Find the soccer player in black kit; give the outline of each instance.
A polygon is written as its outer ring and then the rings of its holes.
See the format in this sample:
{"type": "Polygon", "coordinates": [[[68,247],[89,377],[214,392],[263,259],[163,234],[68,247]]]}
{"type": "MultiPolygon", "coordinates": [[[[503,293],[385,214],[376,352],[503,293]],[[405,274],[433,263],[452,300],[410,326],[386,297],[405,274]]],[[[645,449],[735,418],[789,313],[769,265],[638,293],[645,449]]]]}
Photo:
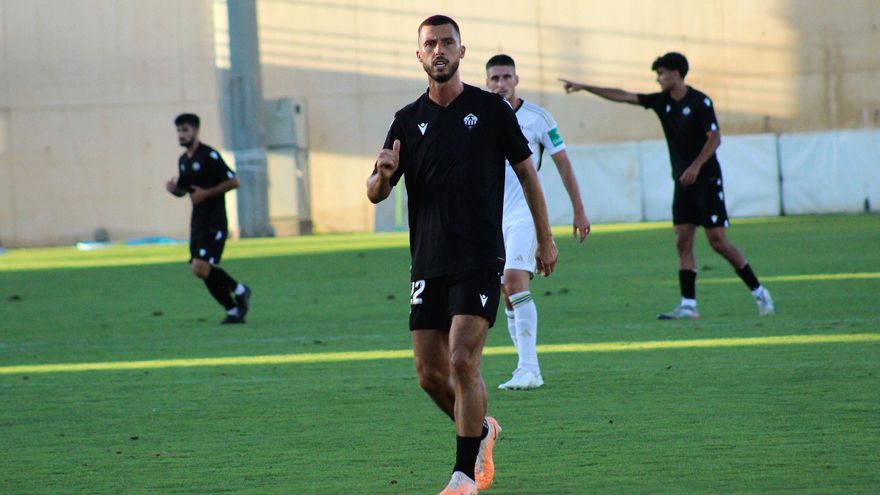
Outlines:
{"type": "Polygon", "coordinates": [[[198,137],[200,120],[196,114],[180,114],[175,120],[179,144],[187,150],[179,158],[178,169],[180,177],[170,179],[166,184],[167,191],[179,198],[189,193],[192,205],[190,241],[191,269],[194,275],[203,280],[210,293],[228,313],[221,324],[239,324],[245,322],[245,316],[248,311],[251,292],[249,287],[236,281],[218,266],[228,234],[225,193],[238,187],[239,181],[234,172],[229,169],[218,152],[209,146],[200,142],[198,137]]]}
{"type": "Polygon", "coordinates": [[[441,494],[472,494],[491,485],[495,471],[491,453],[500,428],[494,419],[486,416],[487,396],[480,370],[482,351],[489,330],[495,320],[500,297],[500,277],[504,264],[504,245],[501,231],[505,164],[507,158],[519,178],[536,227],[537,237],[537,270],[547,276],[553,271],[557,259],[542,191],[530,158],[531,152],[511,106],[499,96],[462,83],[457,68],[465,53],[457,23],[447,16],[431,16],[419,25],[417,57],[429,77],[427,93],[397,112],[367,184],[367,195],[374,204],[384,200],[403,176],[408,195],[411,258],[410,328],[419,383],[439,408],[454,421],[457,437],[456,461],[451,480],[441,494]]]}
{"type": "Polygon", "coordinates": [[[659,314],[658,319],[683,319],[698,318],[695,285],[697,273],[693,245],[697,226],[703,226],[711,247],[728,261],[751,291],[761,316],[775,314],[775,308],[769,291],[761,285],[749,264],[737,248],[726,238],[726,230],[729,224],[724,199],[721,169],[715,153],[722,141],[712,101],[708,96],[684,83],[689,67],[687,59],[681,53],[671,52],[655,59],[651,68],[656,74],[662,92],[649,94],[636,94],[618,89],[599,87],[562,80],[567,93],[584,90],[612,101],[640,105],[655,112],[660,119],[667,142],[672,168],[672,177],[675,182],[673,205],[673,221],[679,258],[679,277],[682,300],[673,311],[659,314]]]}

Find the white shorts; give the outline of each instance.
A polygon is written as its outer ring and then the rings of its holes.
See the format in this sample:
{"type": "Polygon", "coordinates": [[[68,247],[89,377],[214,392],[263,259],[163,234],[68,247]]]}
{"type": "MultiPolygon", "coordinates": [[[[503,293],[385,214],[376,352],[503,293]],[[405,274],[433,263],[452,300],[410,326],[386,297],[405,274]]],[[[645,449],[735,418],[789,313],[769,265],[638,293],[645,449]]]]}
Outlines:
{"type": "Polygon", "coordinates": [[[522,270],[534,275],[536,268],[536,261],[535,257],[537,244],[534,223],[530,220],[503,227],[503,235],[506,253],[504,270],[522,270]]]}

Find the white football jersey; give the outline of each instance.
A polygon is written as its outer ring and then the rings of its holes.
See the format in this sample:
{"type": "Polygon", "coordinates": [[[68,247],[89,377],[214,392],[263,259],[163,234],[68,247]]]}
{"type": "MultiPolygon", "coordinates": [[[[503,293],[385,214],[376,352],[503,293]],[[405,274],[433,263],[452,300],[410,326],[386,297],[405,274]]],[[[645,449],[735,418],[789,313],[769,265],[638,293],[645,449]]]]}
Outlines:
{"type": "MultiPolygon", "coordinates": [[[[518,122],[532,152],[533,163],[537,168],[541,162],[541,157],[544,151],[550,156],[566,148],[563,138],[558,131],[556,123],[551,114],[543,108],[528,101],[523,100],[521,106],[516,111],[518,122]]],[[[533,222],[532,218],[520,184],[516,174],[508,162],[505,171],[505,185],[503,215],[503,225],[505,226],[524,221],[533,222]]]]}

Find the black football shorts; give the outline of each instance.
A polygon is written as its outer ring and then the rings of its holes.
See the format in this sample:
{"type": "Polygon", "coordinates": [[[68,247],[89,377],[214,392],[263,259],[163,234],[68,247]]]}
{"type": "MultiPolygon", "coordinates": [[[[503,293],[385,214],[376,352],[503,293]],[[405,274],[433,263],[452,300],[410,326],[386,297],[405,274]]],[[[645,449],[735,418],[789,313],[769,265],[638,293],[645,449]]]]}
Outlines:
{"type": "Polygon", "coordinates": [[[476,315],[487,319],[491,328],[494,324],[500,300],[500,274],[494,270],[479,270],[421,280],[412,280],[411,293],[410,330],[450,330],[453,315],[476,315]]]}
{"type": "Polygon", "coordinates": [[[690,186],[684,187],[676,180],[672,209],[674,225],[686,224],[699,225],[705,228],[727,227],[729,223],[725,204],[722,179],[718,177],[700,179],[690,186]]]}
{"type": "Polygon", "coordinates": [[[192,232],[190,239],[190,263],[194,259],[199,259],[204,260],[213,265],[219,264],[225,244],[227,235],[227,231],[220,229],[205,229],[198,231],[192,232]]]}

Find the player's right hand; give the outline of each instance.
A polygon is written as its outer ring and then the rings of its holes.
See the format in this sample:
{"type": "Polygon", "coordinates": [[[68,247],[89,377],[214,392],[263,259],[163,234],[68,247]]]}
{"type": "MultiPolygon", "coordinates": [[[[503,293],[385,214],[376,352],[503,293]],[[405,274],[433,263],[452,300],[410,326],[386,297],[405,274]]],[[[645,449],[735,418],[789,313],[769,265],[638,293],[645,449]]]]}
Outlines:
{"type": "Polygon", "coordinates": [[[170,193],[174,194],[178,191],[177,179],[178,178],[174,177],[170,179],[169,179],[166,184],[166,190],[170,193]]]}
{"type": "Polygon", "coordinates": [[[382,149],[378,156],[376,163],[376,168],[378,173],[383,179],[388,180],[390,179],[398,167],[399,163],[400,148],[401,144],[399,139],[395,139],[392,145],[392,149],[382,149]]]}
{"type": "Polygon", "coordinates": [[[566,93],[570,93],[578,91],[583,89],[583,85],[564,79],[560,78],[558,80],[563,83],[563,86],[566,92],[566,93]]]}
{"type": "Polygon", "coordinates": [[[538,241],[536,252],[536,267],[539,274],[547,277],[554,271],[558,256],[558,251],[554,241],[550,237],[549,242],[545,241],[538,241]]]}

